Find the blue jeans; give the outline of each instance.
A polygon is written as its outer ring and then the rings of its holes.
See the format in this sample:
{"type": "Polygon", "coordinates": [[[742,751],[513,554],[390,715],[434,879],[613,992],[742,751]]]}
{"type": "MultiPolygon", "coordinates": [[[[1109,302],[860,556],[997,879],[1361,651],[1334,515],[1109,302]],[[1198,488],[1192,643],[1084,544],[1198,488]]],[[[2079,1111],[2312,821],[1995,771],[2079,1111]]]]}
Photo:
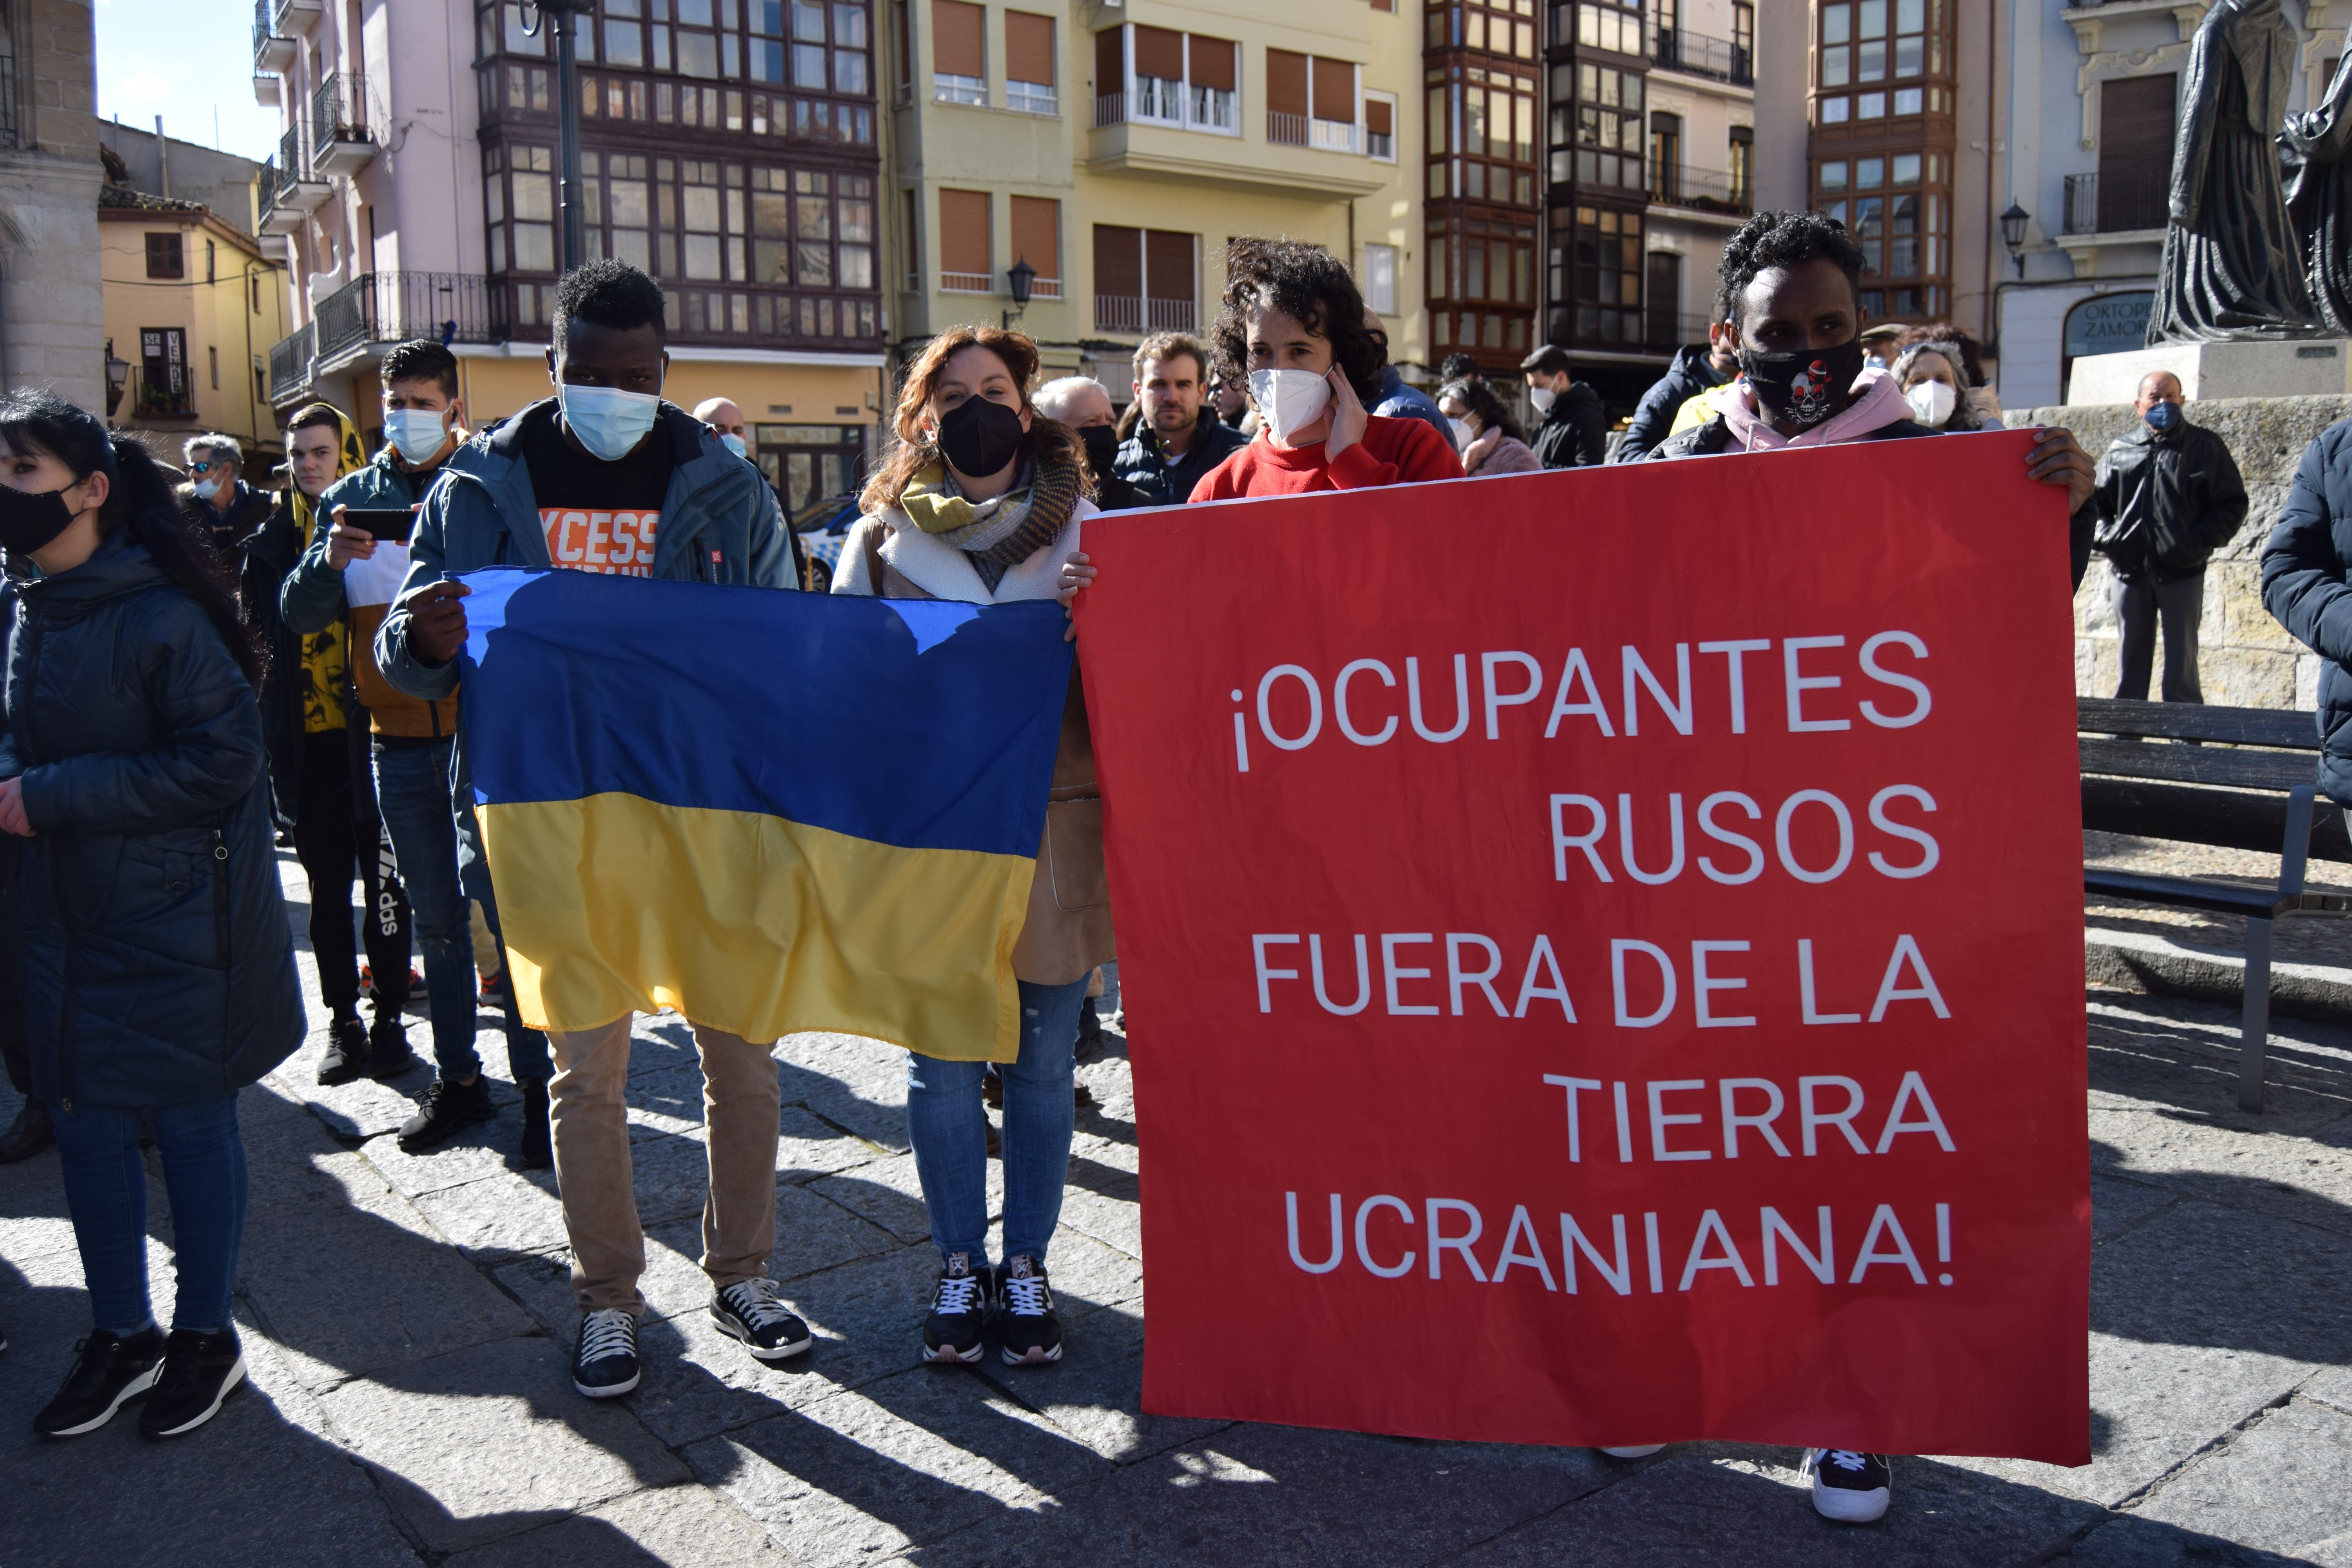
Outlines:
{"type": "MultiPolygon", "coordinates": [[[[380,808],[393,837],[404,882],[408,886],[416,942],[424,955],[437,1070],[443,1080],[469,1079],[481,1068],[476,1047],[478,996],[469,926],[468,899],[480,900],[495,937],[499,929],[486,872],[478,872],[478,836],[470,803],[459,804],[451,788],[452,742],[445,738],[427,744],[386,747],[379,740],[373,752],[380,808]]],[[[516,1083],[545,1083],[552,1070],[543,1033],[520,1027],[501,939],[499,997],[506,1023],[509,1070],[516,1083]]]]}
{"type": "MultiPolygon", "coordinates": [[[[236,1115],[236,1093],[231,1092],[210,1100],[150,1110],[171,1210],[177,1282],[173,1328],[209,1333],[226,1328],[247,1199],[247,1163],[236,1115]]],[[[152,1323],[146,1255],[147,1185],[139,1149],[142,1110],[83,1105],[76,1110],[51,1107],[64,1184],[97,1328],[125,1335],[152,1323]]]]}
{"type": "Polygon", "coordinates": [[[515,1082],[546,1085],[553,1071],[550,1044],[544,1032],[525,1027],[521,1022],[496,899],[484,854],[469,783],[462,783],[451,798],[458,850],[458,863],[465,894],[480,904],[499,954],[499,975],[495,988],[507,1037],[509,1069],[515,1082]]]}
{"type": "Polygon", "coordinates": [[[403,881],[408,889],[414,931],[426,979],[434,1054],[441,1078],[460,1080],[478,1073],[476,980],[467,900],[460,887],[456,835],[449,792],[450,740],[387,746],[380,737],[372,746],[379,808],[392,838],[403,881]]]}
{"type": "MultiPolygon", "coordinates": [[[[1058,987],[1019,982],[1023,1032],[1017,1061],[997,1066],[1003,1084],[1003,1166],[1004,1181],[1003,1249],[1005,1258],[1025,1255],[1042,1265],[1057,1222],[1066,1185],[1075,1116],[1073,1088],[1076,1019],[1088,981],[1085,977],[1058,987]]],[[[975,1269],[987,1265],[986,1128],[981,1089],[988,1063],[935,1058],[909,1053],[908,1125],[934,1239],[943,1257],[968,1253],[975,1269]]]]}

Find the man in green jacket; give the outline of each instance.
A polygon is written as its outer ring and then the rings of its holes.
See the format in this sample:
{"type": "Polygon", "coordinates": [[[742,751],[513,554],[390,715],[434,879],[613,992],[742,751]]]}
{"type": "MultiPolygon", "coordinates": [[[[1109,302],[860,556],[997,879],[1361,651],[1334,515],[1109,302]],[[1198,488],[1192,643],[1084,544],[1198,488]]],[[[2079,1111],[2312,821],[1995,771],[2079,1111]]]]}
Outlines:
{"type": "MultiPolygon", "coordinates": [[[[444,576],[499,564],[783,589],[798,586],[781,510],[762,474],[688,412],[663,400],[665,303],[659,286],[635,267],[609,259],[578,267],[558,284],[548,365],[557,393],[472,440],[449,458],[424,500],[404,589],[376,637],[376,658],[390,682],[419,698],[444,698],[457,689],[457,656],[467,637],[463,585],[444,576]]],[[[631,1017],[593,1030],[550,1033],[555,1072],[550,1085],[554,1161],[573,1260],[572,1283],[583,1315],[572,1364],[575,1388],[593,1398],[625,1394],[640,1381],[636,1338],[646,1252],[633,1195],[625,1100],[631,1017]]],[[[710,1195],[705,1213],[703,1267],[713,1286],[712,1319],[762,1362],[782,1361],[809,1349],[808,1327],[775,1298],[765,1270],[773,1244],[775,1160],[781,1096],[772,1046],[698,1025],[693,1029],[705,1076],[710,1195]]],[[[488,909],[494,902],[469,811],[459,819],[470,889],[488,909]]],[[[470,794],[461,758],[457,770],[460,805],[470,794]]]]}
{"type": "MultiPolygon", "coordinates": [[[[320,495],[309,546],[280,590],[281,613],[291,630],[310,635],[341,624],[350,629],[352,677],[370,720],[370,749],[375,790],[407,889],[425,973],[437,1075],[398,1134],[403,1150],[418,1153],[496,1114],[476,1051],[477,998],[469,903],[459,869],[459,822],[471,819],[470,802],[453,798],[449,782],[457,726],[456,697],[423,700],[388,683],[373,657],[373,638],[408,573],[409,547],[396,539],[380,539],[348,518],[351,511],[411,511],[468,436],[456,358],[437,342],[417,339],[388,351],[380,370],[387,444],[367,466],[344,476],[320,495]]],[[[546,1168],[551,1162],[546,1086],[551,1068],[544,1036],[522,1026],[502,966],[497,991],[505,1017],[509,1068],[521,1098],[522,1130],[511,1162],[520,1168],[546,1168]]],[[[495,905],[484,902],[496,937],[495,905]]]]}

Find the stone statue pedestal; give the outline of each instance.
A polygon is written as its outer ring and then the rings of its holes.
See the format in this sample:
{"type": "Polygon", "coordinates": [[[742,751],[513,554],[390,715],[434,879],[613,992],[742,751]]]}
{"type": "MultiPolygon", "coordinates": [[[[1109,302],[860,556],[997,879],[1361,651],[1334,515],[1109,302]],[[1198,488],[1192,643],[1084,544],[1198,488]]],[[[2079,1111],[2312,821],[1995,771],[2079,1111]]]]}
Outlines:
{"type": "Polygon", "coordinates": [[[2113,353],[2078,357],[2073,362],[2066,400],[2070,406],[2135,402],[2140,379],[2153,371],[2168,371],[2179,378],[2186,400],[2330,395],[2352,393],[2352,342],[2339,338],[2282,342],[2239,341],[2177,343],[2113,353]]]}

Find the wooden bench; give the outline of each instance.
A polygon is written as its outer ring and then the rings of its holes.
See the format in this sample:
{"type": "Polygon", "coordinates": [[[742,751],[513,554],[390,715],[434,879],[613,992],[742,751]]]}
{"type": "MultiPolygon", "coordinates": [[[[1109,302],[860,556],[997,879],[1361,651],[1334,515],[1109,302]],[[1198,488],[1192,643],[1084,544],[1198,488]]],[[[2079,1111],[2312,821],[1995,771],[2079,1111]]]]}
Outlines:
{"type": "Polygon", "coordinates": [[[2315,795],[2320,741],[2309,712],[2078,698],[2078,722],[2084,826],[2093,831],[2280,854],[2282,870],[2275,889],[2213,879],[2153,875],[2086,866],[2084,889],[2095,894],[2247,919],[2239,1105],[2249,1111],[2261,1110],[2266,1047],[2273,922],[2290,916],[2352,914],[2352,894],[2307,891],[2304,886],[2308,858],[2352,863],[2352,838],[2341,808],[2315,795]]]}

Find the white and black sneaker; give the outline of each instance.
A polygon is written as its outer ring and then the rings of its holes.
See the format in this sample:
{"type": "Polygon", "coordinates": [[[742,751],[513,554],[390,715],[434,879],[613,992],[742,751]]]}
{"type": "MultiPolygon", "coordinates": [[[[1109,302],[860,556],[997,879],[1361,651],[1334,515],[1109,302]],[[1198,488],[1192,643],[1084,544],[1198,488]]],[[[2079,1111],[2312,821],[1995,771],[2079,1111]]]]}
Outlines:
{"type": "Polygon", "coordinates": [[[1891,1493],[1891,1465],[1886,1456],[1848,1450],[1808,1449],[1800,1477],[1810,1483],[1813,1507],[1822,1517],[1841,1522],[1871,1522],[1882,1518],[1887,1509],[1891,1493]]]}
{"type": "Polygon", "coordinates": [[[1629,1461],[1647,1458],[1663,1450],[1664,1444],[1643,1445],[1600,1447],[1599,1452],[1612,1458],[1629,1461]]]}
{"type": "Polygon", "coordinates": [[[163,1333],[152,1324],[131,1335],[124,1336],[98,1328],[76,1345],[76,1360],[58,1393],[35,1417],[35,1430],[47,1436],[64,1437],[84,1435],[104,1426],[122,1405],[149,1393],[160,1374],[166,1342],[163,1333]]]}
{"type": "Polygon", "coordinates": [[[988,1306],[988,1276],[972,1271],[969,1253],[950,1254],[938,1280],[933,1305],[923,1327],[924,1361],[937,1365],[965,1365],[978,1361],[982,1353],[982,1338],[988,1306]]]}
{"type": "Polygon", "coordinates": [[[246,1378],[246,1368],[238,1336],[232,1325],[210,1335],[176,1328],[168,1337],[159,1377],[142,1408],[140,1427],[142,1436],[158,1439],[178,1436],[198,1428],[216,1415],[228,1394],[246,1378]]]}
{"type": "Polygon", "coordinates": [[[572,1373],[577,1390],[591,1398],[610,1398],[629,1393],[638,1386],[641,1373],[636,1344],[637,1324],[635,1318],[625,1310],[608,1309],[587,1312],[581,1321],[572,1373]]]}
{"type": "Polygon", "coordinates": [[[774,1297],[773,1283],[763,1278],[737,1282],[716,1293],[709,1311],[720,1331],[741,1342],[754,1358],[765,1363],[782,1362],[809,1351],[814,1339],[805,1322],[774,1297]]]}
{"type": "Polygon", "coordinates": [[[1043,1364],[1059,1362],[1062,1354],[1062,1337],[1045,1268],[1025,1255],[1016,1255],[996,1271],[1003,1360],[1008,1365],[1043,1364]]]}

